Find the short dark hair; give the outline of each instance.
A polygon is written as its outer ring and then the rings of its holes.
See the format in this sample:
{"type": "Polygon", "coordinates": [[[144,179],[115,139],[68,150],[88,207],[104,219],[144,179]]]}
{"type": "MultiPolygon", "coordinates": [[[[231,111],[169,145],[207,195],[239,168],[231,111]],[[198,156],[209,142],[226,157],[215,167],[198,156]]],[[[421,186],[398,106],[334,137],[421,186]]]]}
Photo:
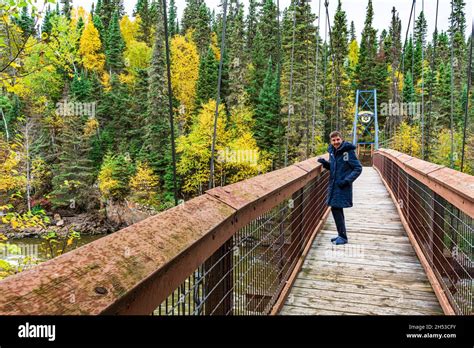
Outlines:
{"type": "Polygon", "coordinates": [[[342,135],[340,131],[334,130],[336,131],[332,131],[329,136],[331,138],[338,136],[339,137],[342,139],[342,135]]]}

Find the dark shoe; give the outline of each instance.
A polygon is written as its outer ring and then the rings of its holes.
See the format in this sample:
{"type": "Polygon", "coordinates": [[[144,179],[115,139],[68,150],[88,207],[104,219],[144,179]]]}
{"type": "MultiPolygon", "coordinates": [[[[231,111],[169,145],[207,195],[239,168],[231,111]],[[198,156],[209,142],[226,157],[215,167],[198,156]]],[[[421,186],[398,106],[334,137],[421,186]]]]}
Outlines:
{"type": "Polygon", "coordinates": [[[331,237],[331,242],[334,242],[336,240],[338,240],[336,239],[340,237],[337,236],[332,238],[331,237]]]}
{"type": "Polygon", "coordinates": [[[337,238],[333,243],[336,245],[340,245],[348,243],[348,240],[345,239],[341,237],[337,237],[337,238]]]}

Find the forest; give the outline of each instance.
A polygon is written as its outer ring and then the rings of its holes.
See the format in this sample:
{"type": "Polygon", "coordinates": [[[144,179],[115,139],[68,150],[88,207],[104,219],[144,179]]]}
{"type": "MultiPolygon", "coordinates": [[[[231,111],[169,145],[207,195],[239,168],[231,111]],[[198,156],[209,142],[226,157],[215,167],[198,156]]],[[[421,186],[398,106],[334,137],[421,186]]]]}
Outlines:
{"type": "Polygon", "coordinates": [[[174,0],[168,2],[165,23],[162,2],[158,0],[137,0],[132,14],[126,14],[122,0],[97,0],[91,8],[73,7],[71,0],[49,1],[40,6],[30,0],[1,0],[0,8],[0,231],[34,228],[45,230],[60,217],[92,212],[103,214],[114,205],[126,203],[153,214],[201,194],[210,187],[234,183],[326,152],[329,132],[337,128],[350,140],[354,115],[355,90],[377,89],[380,128],[382,144],[423,159],[474,174],[474,125],[473,96],[468,91],[469,38],[466,34],[466,3],[462,0],[451,0],[449,30],[429,32],[424,12],[418,10],[408,33],[402,32],[402,21],[396,7],[387,7],[386,13],[374,13],[372,0],[364,1],[367,16],[359,39],[341,0],[328,28],[325,12],[314,13],[308,0],[296,0],[280,13],[275,0],[250,0],[247,8],[238,0],[228,0],[225,24],[222,6],[211,10],[203,0],[187,0],[184,12],[179,14],[174,0]],[[425,118],[405,112],[399,118],[382,111],[385,104],[422,103],[425,118]],[[170,121],[165,28],[169,35],[173,133],[170,121]],[[217,98],[219,100],[212,182],[210,166],[217,98]],[[387,17],[386,29],[376,31],[373,22],[375,15],[387,17]],[[219,62],[223,63],[218,97],[219,62]],[[467,123],[464,115],[469,104],[467,123]]]}

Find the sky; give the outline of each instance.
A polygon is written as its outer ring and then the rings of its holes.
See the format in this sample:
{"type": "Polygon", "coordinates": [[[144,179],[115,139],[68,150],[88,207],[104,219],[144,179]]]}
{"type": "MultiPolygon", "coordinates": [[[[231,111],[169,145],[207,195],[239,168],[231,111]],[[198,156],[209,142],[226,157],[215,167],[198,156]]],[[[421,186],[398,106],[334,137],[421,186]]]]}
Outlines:
{"type": "MultiPolygon", "coordinates": [[[[410,15],[412,0],[373,0],[374,14],[373,26],[377,29],[379,34],[384,28],[388,29],[391,18],[391,8],[395,6],[402,21],[402,37],[404,40],[407,22],[410,15]]],[[[346,13],[349,27],[351,21],[354,21],[357,36],[359,41],[364,24],[367,2],[367,0],[341,0],[343,9],[346,13]]],[[[420,12],[423,5],[428,24],[428,39],[430,39],[435,26],[436,0],[417,0],[415,7],[416,17],[420,12]]],[[[450,0],[439,0],[438,23],[439,30],[447,30],[449,23],[448,19],[450,12],[450,0]]],[[[471,31],[471,25],[473,17],[473,0],[465,0],[466,6],[466,37],[471,31]]],[[[324,30],[323,24],[326,19],[325,14],[324,0],[311,0],[312,12],[318,14],[319,10],[319,2],[321,2],[321,28],[324,30]]],[[[73,0],[74,6],[82,6],[89,11],[94,0],[73,0]]],[[[337,4],[337,0],[329,0],[329,4],[328,8],[330,17],[331,25],[332,25],[337,4]]],[[[125,10],[131,15],[137,0],[124,0],[125,10]]],[[[178,15],[180,19],[185,6],[185,0],[175,0],[178,10],[178,15]]],[[[218,5],[222,0],[205,0],[208,6],[219,11],[218,5]]],[[[280,0],[280,7],[281,11],[290,4],[290,0],[280,0]]],[[[246,11],[248,7],[248,0],[243,0],[246,11]]]]}

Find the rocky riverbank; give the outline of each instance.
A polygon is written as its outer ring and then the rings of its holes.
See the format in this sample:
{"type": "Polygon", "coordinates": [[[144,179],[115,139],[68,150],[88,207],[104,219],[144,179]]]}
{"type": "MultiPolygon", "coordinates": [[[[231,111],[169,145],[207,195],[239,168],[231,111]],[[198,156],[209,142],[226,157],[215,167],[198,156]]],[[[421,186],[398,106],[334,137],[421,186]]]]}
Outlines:
{"type": "Polygon", "coordinates": [[[53,214],[50,218],[50,224],[45,228],[28,228],[21,230],[11,228],[10,225],[0,224],[0,233],[4,234],[8,239],[31,238],[39,237],[43,233],[53,231],[60,235],[65,235],[72,230],[79,232],[83,235],[98,235],[111,233],[156,214],[154,210],[143,207],[131,202],[112,203],[108,202],[106,208],[100,211],[82,213],[72,216],[62,216],[58,213],[53,214]]]}

